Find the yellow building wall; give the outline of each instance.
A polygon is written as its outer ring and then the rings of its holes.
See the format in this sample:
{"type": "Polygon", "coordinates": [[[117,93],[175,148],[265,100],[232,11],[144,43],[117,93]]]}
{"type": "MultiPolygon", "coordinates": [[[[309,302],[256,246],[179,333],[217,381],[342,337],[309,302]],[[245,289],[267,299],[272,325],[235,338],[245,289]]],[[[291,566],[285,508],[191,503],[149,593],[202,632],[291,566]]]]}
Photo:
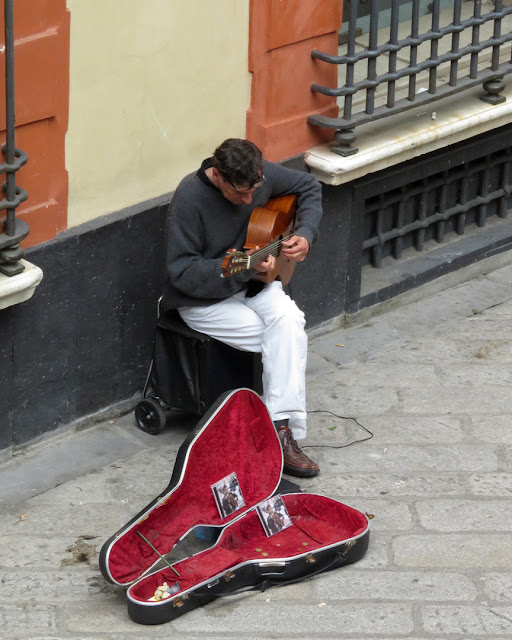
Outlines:
{"type": "Polygon", "coordinates": [[[93,0],[66,0],[71,15],[69,128],[66,137],[66,166],[69,176],[68,226],[72,226],[174,190],[181,178],[198,167],[201,160],[211,154],[217,145],[226,137],[246,137],[246,113],[250,103],[250,75],[248,71],[249,0],[93,0]]]}

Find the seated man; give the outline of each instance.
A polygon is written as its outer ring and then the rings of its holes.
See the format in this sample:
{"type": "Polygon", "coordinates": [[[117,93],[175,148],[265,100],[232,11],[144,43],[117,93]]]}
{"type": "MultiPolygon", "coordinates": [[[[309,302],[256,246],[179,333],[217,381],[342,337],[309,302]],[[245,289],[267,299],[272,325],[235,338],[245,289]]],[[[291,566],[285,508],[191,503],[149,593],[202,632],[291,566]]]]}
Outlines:
{"type": "Polygon", "coordinates": [[[262,354],[264,400],[277,429],[283,449],[285,472],[302,478],[318,475],[319,467],[301,451],[295,441],[306,436],[305,374],[307,347],[304,315],[285,292],[279,279],[265,285],[254,279],[255,271],[263,273],[275,267],[275,258],[270,256],[253,269],[248,269],[228,278],[222,277],[221,265],[229,248],[241,249],[244,245],[250,216],[255,207],[264,207],[270,198],[292,194],[297,195],[297,210],[294,236],[282,242],[282,254],[293,261],[303,261],[318,233],[317,229],[322,215],[320,183],[308,173],[288,169],[264,160],[260,151],[253,143],[240,139],[228,139],[217,148],[212,158],[205,159],[199,170],[185,177],[178,186],[171,203],[167,227],[167,276],[162,302],[164,312],[176,308],[188,326],[236,348],[262,354]]]}

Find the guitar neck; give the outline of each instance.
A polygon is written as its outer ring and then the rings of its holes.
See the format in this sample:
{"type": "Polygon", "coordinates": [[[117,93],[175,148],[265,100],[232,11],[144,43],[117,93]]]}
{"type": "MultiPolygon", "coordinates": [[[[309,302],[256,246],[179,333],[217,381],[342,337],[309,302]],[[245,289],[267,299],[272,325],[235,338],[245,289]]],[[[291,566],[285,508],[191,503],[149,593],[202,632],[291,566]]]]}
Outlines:
{"type": "Polygon", "coordinates": [[[263,262],[271,255],[276,257],[280,254],[282,242],[287,240],[293,236],[289,235],[289,236],[282,238],[276,240],[259,250],[247,257],[246,269],[254,268],[254,267],[263,262]]]}

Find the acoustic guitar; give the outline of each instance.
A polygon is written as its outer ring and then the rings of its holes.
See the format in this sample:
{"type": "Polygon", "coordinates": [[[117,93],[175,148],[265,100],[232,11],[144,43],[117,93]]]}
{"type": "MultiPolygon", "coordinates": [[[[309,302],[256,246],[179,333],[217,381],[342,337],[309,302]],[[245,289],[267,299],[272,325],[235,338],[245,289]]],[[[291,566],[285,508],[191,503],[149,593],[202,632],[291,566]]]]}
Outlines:
{"type": "Polygon", "coordinates": [[[268,200],[265,207],[256,207],[250,217],[246,239],[244,246],[245,251],[254,249],[258,246],[263,247],[251,255],[235,249],[230,249],[225,256],[222,266],[222,273],[224,277],[229,277],[248,269],[252,268],[264,261],[271,255],[276,258],[276,264],[273,270],[262,273],[258,273],[253,278],[268,283],[272,282],[278,277],[285,285],[290,282],[296,263],[281,254],[281,243],[291,237],[293,233],[297,203],[297,195],[288,195],[268,200]]]}

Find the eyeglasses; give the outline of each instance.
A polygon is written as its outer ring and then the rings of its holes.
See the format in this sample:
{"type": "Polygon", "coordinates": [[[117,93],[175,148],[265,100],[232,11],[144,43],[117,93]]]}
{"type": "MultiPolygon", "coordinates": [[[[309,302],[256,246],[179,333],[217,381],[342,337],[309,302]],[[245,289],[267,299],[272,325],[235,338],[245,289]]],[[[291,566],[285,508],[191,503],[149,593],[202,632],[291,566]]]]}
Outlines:
{"type": "Polygon", "coordinates": [[[239,187],[233,184],[231,180],[223,175],[222,177],[231,185],[236,192],[241,193],[248,193],[253,191],[257,189],[263,185],[266,181],[265,176],[262,174],[258,181],[247,187],[239,187]]]}

